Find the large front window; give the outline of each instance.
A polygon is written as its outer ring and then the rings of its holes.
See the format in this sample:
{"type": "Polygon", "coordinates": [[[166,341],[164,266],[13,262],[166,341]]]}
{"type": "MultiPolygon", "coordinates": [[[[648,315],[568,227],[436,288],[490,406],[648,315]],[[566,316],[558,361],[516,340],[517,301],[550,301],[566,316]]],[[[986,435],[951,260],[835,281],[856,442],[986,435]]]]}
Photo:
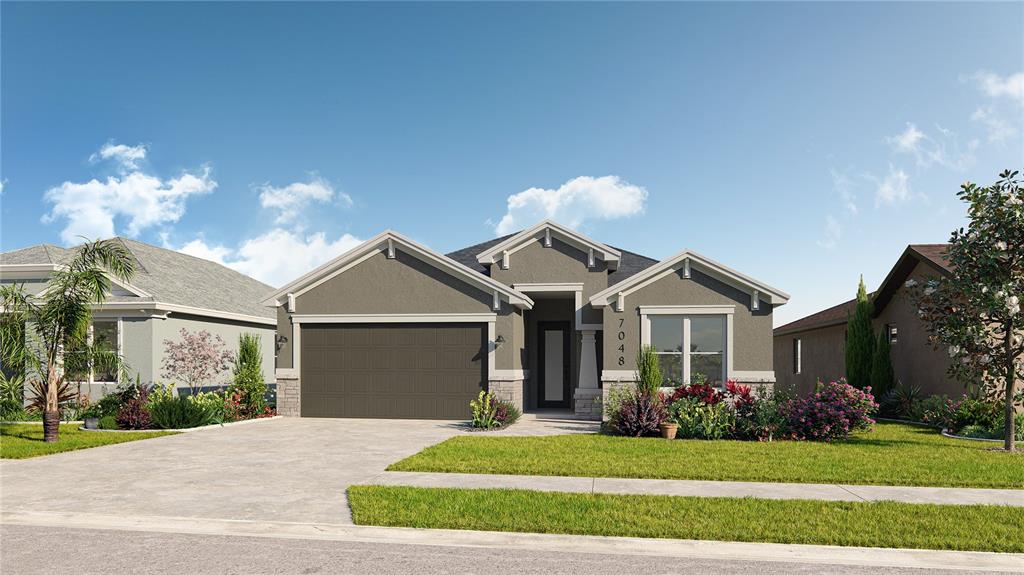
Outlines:
{"type": "MultiPolygon", "coordinates": [[[[116,383],[118,379],[116,371],[108,368],[104,369],[92,363],[84,352],[69,348],[65,353],[65,366],[68,380],[83,383],[116,383]]],[[[91,342],[94,350],[109,354],[118,354],[118,320],[95,320],[91,325],[87,336],[91,342]]]]}
{"type": "Polygon", "coordinates": [[[725,379],[726,317],[719,315],[649,315],[650,327],[650,344],[656,348],[665,385],[675,386],[696,381],[702,377],[709,383],[720,386],[725,379]]]}

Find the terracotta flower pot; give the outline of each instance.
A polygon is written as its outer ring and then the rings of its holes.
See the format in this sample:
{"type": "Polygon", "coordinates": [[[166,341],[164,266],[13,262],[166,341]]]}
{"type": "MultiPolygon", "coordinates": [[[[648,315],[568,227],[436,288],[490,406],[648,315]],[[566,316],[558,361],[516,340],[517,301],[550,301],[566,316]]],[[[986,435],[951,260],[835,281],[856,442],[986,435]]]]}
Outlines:
{"type": "Polygon", "coordinates": [[[674,423],[663,423],[658,427],[660,427],[661,437],[667,439],[675,439],[677,434],[678,429],[678,425],[674,423]]]}

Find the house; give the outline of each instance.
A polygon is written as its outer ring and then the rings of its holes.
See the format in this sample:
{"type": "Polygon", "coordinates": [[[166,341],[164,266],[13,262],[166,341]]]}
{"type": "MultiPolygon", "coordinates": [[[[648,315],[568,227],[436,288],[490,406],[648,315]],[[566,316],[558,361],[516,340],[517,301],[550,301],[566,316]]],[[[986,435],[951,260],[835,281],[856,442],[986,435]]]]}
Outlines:
{"type": "MultiPolygon", "coordinates": [[[[949,356],[944,350],[936,350],[928,340],[928,335],[907,293],[905,282],[912,278],[919,282],[948,275],[951,271],[946,256],[947,244],[915,244],[907,247],[878,289],[870,296],[873,307],[873,322],[876,332],[886,333],[891,345],[891,357],[896,380],[910,386],[918,386],[924,395],[943,394],[954,396],[964,393],[964,384],[948,376],[949,356]]],[[[818,380],[827,381],[837,379],[845,374],[845,344],[847,318],[854,313],[856,301],[851,300],[774,329],[774,359],[777,387],[803,394],[811,392],[818,380]]]]}
{"type": "Polygon", "coordinates": [[[689,250],[659,262],[600,242],[549,220],[526,230],[443,255],[396,232],[386,231],[281,288],[263,302],[276,310],[280,346],[277,368],[279,413],[291,416],[465,419],[469,401],[485,388],[527,410],[548,408],[573,411],[583,417],[600,418],[602,395],[612,386],[633,381],[637,349],[644,344],[656,345],[667,379],[678,384],[699,373],[718,385],[729,379],[765,385],[774,383],[771,335],[773,309],[789,300],[787,294],[689,250]]]}
{"type": "MultiPolygon", "coordinates": [[[[265,380],[273,384],[276,322],[273,312],[260,304],[273,288],[247,276],[213,262],[125,238],[117,238],[135,258],[136,272],[130,283],[112,279],[112,290],[104,303],[94,309],[91,336],[95,342],[106,342],[121,355],[130,372],[146,383],[165,382],[161,374],[165,340],[179,341],[182,327],[191,332],[207,331],[222,338],[230,350],[237,350],[238,335],[246,332],[259,335],[262,346],[265,380]]],[[[21,283],[29,293],[38,293],[44,289],[49,275],[73,257],[74,249],[42,244],[0,254],[0,284],[21,283]]],[[[94,372],[81,375],[80,390],[84,394],[96,397],[117,387],[119,375],[94,372]]]]}

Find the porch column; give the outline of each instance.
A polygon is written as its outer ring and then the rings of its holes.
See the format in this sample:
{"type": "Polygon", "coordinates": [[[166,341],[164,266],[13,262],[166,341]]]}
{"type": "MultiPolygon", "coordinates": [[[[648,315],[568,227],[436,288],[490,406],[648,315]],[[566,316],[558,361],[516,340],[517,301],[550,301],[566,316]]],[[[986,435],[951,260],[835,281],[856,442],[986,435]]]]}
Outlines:
{"type": "Polygon", "coordinates": [[[579,388],[594,389],[598,389],[599,385],[597,366],[596,341],[594,330],[581,330],[582,339],[580,356],[579,377],[579,388]]]}
{"type": "Polygon", "coordinates": [[[599,387],[595,332],[594,330],[581,330],[581,343],[579,373],[579,381],[574,393],[574,410],[577,415],[592,419],[601,419],[601,391],[599,387]]]}

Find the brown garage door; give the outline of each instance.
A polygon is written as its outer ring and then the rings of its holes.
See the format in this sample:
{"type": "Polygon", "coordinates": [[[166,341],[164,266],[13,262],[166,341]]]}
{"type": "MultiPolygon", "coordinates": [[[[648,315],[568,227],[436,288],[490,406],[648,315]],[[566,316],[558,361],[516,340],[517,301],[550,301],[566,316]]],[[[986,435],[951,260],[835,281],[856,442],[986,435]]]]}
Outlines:
{"type": "Polygon", "coordinates": [[[487,369],[484,326],[479,324],[331,324],[315,325],[301,325],[301,415],[311,417],[410,418],[431,419],[466,419],[469,415],[469,403],[484,387],[487,369]]]}

